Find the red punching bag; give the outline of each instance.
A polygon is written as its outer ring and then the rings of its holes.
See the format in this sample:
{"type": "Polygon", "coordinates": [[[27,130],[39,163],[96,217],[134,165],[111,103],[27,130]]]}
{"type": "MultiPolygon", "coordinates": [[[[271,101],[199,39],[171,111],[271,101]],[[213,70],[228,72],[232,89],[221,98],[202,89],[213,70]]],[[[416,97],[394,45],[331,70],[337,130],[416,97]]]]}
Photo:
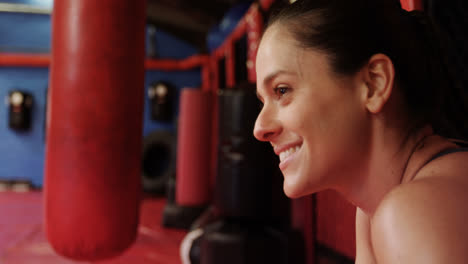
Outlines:
{"type": "Polygon", "coordinates": [[[59,254],[77,260],[100,260],[118,255],[132,244],[136,237],[140,191],[140,183],[144,79],[145,1],[123,0],[60,0],[54,2],[52,21],[52,57],[50,69],[50,95],[47,131],[45,175],[45,224],[48,240],[59,254]]]}
{"type": "Polygon", "coordinates": [[[176,201],[178,205],[189,207],[203,207],[210,203],[212,194],[210,183],[210,158],[211,144],[212,100],[212,93],[209,91],[205,91],[197,89],[186,89],[182,90],[180,98],[180,111],[178,133],[177,160],[176,201]]]}

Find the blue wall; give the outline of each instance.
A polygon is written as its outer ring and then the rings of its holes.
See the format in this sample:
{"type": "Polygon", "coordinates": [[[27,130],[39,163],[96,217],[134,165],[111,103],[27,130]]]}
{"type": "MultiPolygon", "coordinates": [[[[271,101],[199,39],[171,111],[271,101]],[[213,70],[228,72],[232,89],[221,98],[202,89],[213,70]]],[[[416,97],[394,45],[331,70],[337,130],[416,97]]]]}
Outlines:
{"type": "Polygon", "coordinates": [[[34,98],[32,124],[30,131],[26,132],[16,132],[8,128],[8,106],[2,99],[2,106],[0,109],[0,178],[15,179],[30,179],[36,186],[42,183],[44,152],[44,129],[45,107],[45,96],[48,83],[48,69],[8,68],[0,68],[0,98],[6,98],[10,90],[17,89],[31,93],[34,98]]]}
{"type": "Polygon", "coordinates": [[[17,52],[40,53],[48,53],[50,50],[50,16],[46,15],[37,15],[35,14],[26,16],[26,15],[14,13],[0,13],[0,52],[17,52]]]}
{"type": "Polygon", "coordinates": [[[149,103],[150,101],[147,93],[149,85],[158,81],[164,81],[172,84],[178,89],[178,93],[176,98],[175,107],[176,111],[175,115],[177,116],[179,107],[179,98],[180,90],[185,87],[190,88],[197,88],[201,86],[201,73],[199,69],[194,70],[182,72],[148,71],[146,72],[145,85],[145,97],[144,116],[143,133],[145,136],[153,131],[160,129],[164,129],[176,132],[175,131],[176,128],[174,123],[158,122],[150,120],[150,107],[149,103]]]}
{"type": "MultiPolygon", "coordinates": [[[[42,186],[43,177],[45,144],[44,139],[44,127],[46,92],[48,84],[48,68],[20,68],[0,67],[0,179],[30,179],[35,186],[42,186]],[[16,89],[29,92],[34,96],[33,117],[31,131],[19,133],[8,128],[8,106],[3,99],[7,97],[9,92],[16,89]]],[[[50,15],[32,15],[5,13],[0,13],[0,52],[5,53],[11,52],[44,53],[50,51],[50,15]]],[[[195,69],[191,71],[179,72],[169,72],[152,70],[146,72],[145,86],[141,88],[145,90],[145,105],[143,131],[144,135],[160,129],[175,131],[175,125],[171,123],[163,123],[150,120],[149,101],[147,90],[150,84],[159,81],[166,81],[172,83],[179,90],[185,87],[199,88],[201,84],[201,76],[200,69],[195,69]]],[[[198,52],[195,48],[183,42],[160,30],[156,30],[152,41],[147,41],[147,45],[151,42],[159,58],[166,58],[183,59],[198,52]]],[[[47,5],[47,0],[10,0],[1,2],[47,5]]],[[[178,95],[176,103],[178,110],[178,95]]]]}
{"type": "MultiPolygon", "coordinates": [[[[198,52],[196,48],[189,44],[181,41],[163,31],[156,29],[155,32],[156,32],[153,43],[157,57],[163,59],[171,58],[174,59],[182,59],[192,55],[198,52]]],[[[153,27],[149,26],[147,32],[153,27]]]]}

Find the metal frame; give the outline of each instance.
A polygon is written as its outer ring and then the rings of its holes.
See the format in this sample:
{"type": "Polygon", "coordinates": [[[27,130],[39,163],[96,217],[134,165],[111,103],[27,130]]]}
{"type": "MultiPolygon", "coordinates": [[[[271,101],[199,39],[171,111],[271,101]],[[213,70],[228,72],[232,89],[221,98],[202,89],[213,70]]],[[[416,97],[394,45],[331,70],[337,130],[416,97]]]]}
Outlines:
{"type": "Polygon", "coordinates": [[[22,4],[1,3],[0,4],[0,12],[14,13],[33,14],[38,14],[49,15],[52,13],[52,9],[47,7],[41,7],[32,5],[22,4]]]}

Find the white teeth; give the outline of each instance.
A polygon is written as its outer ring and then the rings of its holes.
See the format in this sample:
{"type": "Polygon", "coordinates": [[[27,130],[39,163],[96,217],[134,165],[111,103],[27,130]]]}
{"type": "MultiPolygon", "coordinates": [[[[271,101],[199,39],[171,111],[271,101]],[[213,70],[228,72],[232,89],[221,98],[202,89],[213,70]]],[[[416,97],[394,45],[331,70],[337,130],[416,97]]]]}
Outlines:
{"type": "Polygon", "coordinates": [[[300,147],[298,146],[294,147],[293,147],[284,151],[279,154],[280,161],[283,161],[284,160],[289,156],[299,150],[300,147]]]}

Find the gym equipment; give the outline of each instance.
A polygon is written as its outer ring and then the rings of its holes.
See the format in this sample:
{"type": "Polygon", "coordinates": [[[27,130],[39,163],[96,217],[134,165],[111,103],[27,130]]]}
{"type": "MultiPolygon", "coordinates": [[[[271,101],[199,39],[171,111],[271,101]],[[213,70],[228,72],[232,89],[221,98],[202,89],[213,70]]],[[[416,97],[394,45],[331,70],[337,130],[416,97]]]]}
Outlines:
{"type": "Polygon", "coordinates": [[[181,95],[180,104],[181,102],[178,129],[178,137],[176,183],[176,203],[183,206],[199,206],[208,204],[211,200],[210,193],[209,176],[211,137],[212,92],[195,89],[183,89],[181,95]]]}
{"type": "Polygon", "coordinates": [[[217,263],[230,264],[246,264],[269,263],[289,263],[287,257],[287,238],[284,233],[261,223],[224,220],[212,224],[206,227],[203,235],[200,240],[200,264],[213,264],[217,263]]]}
{"type": "Polygon", "coordinates": [[[169,227],[175,227],[188,229],[192,223],[203,211],[211,201],[210,168],[211,146],[212,98],[212,92],[196,89],[186,89],[181,92],[178,128],[177,162],[176,169],[175,196],[174,202],[169,199],[164,210],[163,225],[169,227]]]}
{"type": "Polygon", "coordinates": [[[150,100],[151,110],[151,119],[157,121],[168,122],[172,120],[174,114],[173,107],[173,103],[175,96],[176,88],[168,82],[159,81],[151,85],[148,89],[148,96],[150,100]]]}
{"type": "Polygon", "coordinates": [[[157,130],[147,135],[143,141],[142,164],[142,186],[144,191],[150,193],[160,195],[165,194],[167,183],[171,176],[175,175],[176,159],[176,136],[169,131],[163,130],[157,130]]]}
{"type": "Polygon", "coordinates": [[[207,42],[208,50],[211,52],[218,48],[218,47],[222,45],[225,40],[232,32],[236,27],[238,23],[243,17],[247,11],[252,2],[246,3],[241,3],[234,6],[228,10],[222,19],[219,25],[213,26],[210,30],[207,36],[207,42]]]}
{"type": "Polygon", "coordinates": [[[99,260],[119,255],[132,244],[136,236],[139,212],[140,190],[143,101],[143,89],[134,89],[144,85],[145,1],[118,0],[113,2],[88,0],[62,0],[55,2],[52,21],[53,31],[50,77],[51,82],[45,169],[45,226],[47,238],[56,252],[66,257],[78,260],[99,260]]]}
{"type": "MultiPolygon", "coordinates": [[[[181,245],[181,255],[185,263],[199,263],[203,264],[230,263],[246,264],[251,263],[296,263],[289,253],[289,246],[299,244],[297,238],[291,235],[289,216],[289,202],[282,192],[282,179],[277,168],[273,163],[275,159],[270,145],[256,140],[252,134],[256,117],[260,109],[260,105],[255,93],[254,84],[243,84],[234,89],[218,90],[219,113],[218,148],[218,171],[216,176],[213,208],[210,216],[203,216],[210,220],[200,220],[181,245]]],[[[304,254],[299,250],[297,254],[304,254]]]]}
{"type": "Polygon", "coordinates": [[[31,125],[32,118],[33,98],[31,94],[23,91],[16,90],[10,92],[8,97],[9,111],[9,127],[14,130],[21,131],[26,131],[30,129],[31,125]]]}
{"type": "MultiPolygon", "coordinates": [[[[252,134],[256,118],[261,106],[255,94],[255,87],[251,85],[238,90],[228,89],[219,91],[219,119],[218,172],[216,178],[214,204],[222,216],[254,220],[265,220],[270,219],[272,207],[273,185],[273,176],[280,177],[274,174],[278,167],[274,165],[275,157],[270,145],[255,139],[252,134]]],[[[278,193],[282,193],[282,186],[276,186],[278,193]]]]}
{"type": "Polygon", "coordinates": [[[422,10],[424,5],[423,4],[423,0],[401,0],[400,3],[401,1],[402,8],[408,11],[417,10],[422,10]]]}

